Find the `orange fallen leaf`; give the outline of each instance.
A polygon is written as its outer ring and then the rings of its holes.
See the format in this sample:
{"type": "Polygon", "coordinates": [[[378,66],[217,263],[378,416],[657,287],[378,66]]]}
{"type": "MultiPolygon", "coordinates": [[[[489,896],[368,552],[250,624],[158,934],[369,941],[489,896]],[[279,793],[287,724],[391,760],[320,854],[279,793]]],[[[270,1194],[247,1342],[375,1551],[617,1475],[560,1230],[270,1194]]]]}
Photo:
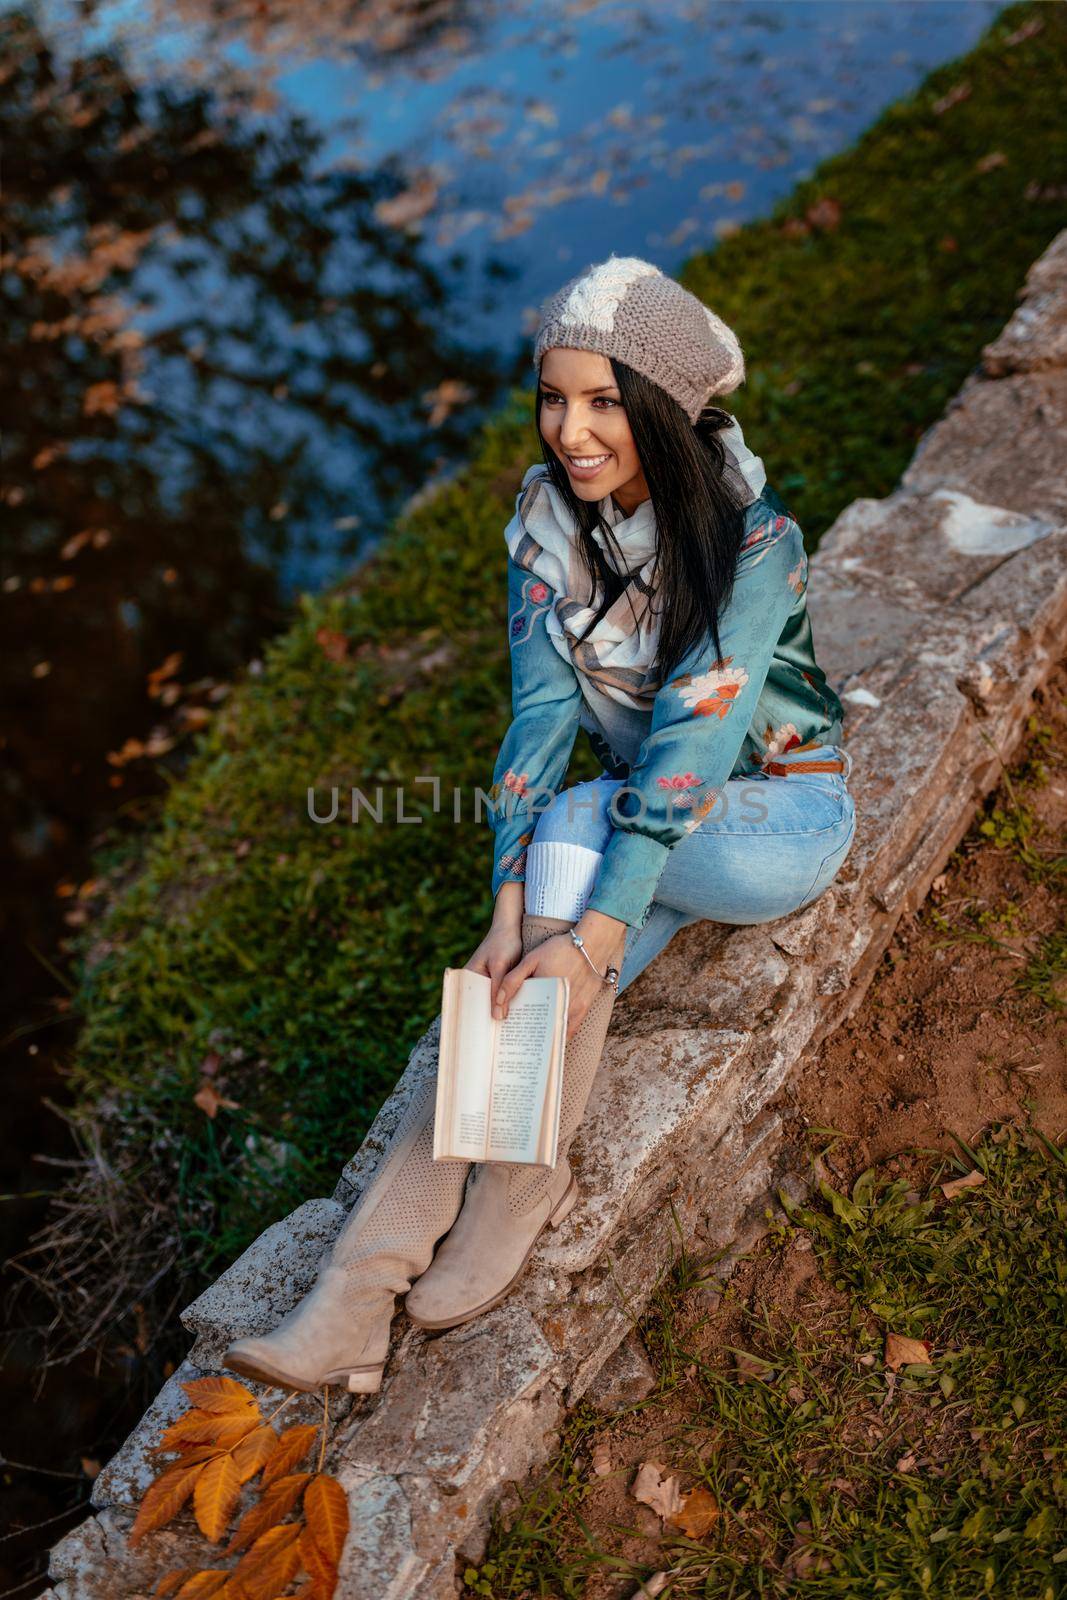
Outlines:
{"type": "Polygon", "coordinates": [[[197,1480],[204,1467],[203,1462],[190,1466],[182,1464],[158,1477],[147,1489],[126,1542],[132,1546],[148,1533],[165,1525],[180,1511],[192,1494],[197,1480]]]}
{"type": "Polygon", "coordinates": [[[268,1529],[281,1523],[298,1502],[312,1474],[302,1473],[280,1478],[263,1492],[261,1500],[247,1511],[235,1530],[227,1547],[227,1554],[246,1548],[252,1544],[268,1529]]]}
{"type": "Polygon", "coordinates": [[[193,1097],[193,1101],[210,1119],[214,1119],[220,1108],[233,1109],[239,1109],[239,1103],[220,1094],[209,1081],[204,1081],[193,1097]]]}
{"type": "Polygon", "coordinates": [[[216,1543],[222,1538],[240,1496],[242,1481],[231,1453],[223,1453],[205,1464],[195,1484],[193,1497],[195,1518],[201,1531],[210,1542],[216,1543]]]}
{"type": "Polygon", "coordinates": [[[195,1409],[183,1414],[168,1426],[160,1441],[160,1450],[174,1450],[185,1446],[216,1445],[228,1450],[254,1427],[254,1418],[237,1415],[218,1415],[195,1409]]]}
{"type": "Polygon", "coordinates": [[[302,1530],[299,1523],[277,1525],[260,1536],[243,1557],[231,1574],[237,1592],[246,1589],[257,1591],[266,1596],[277,1594],[284,1590],[295,1574],[301,1560],[298,1543],[302,1530]]]}
{"type": "Polygon", "coordinates": [[[198,1409],[217,1415],[228,1415],[251,1413],[258,1417],[259,1407],[256,1398],[248,1388],[234,1379],[221,1375],[214,1375],[185,1381],[180,1385],[183,1391],[198,1409]]]}
{"type": "Polygon", "coordinates": [[[318,1432],[316,1424],[296,1424],[283,1431],[273,1454],[265,1467],[261,1481],[261,1488],[266,1489],[271,1483],[290,1474],[291,1470],[306,1457],[318,1432]]]}
{"type": "Polygon", "coordinates": [[[680,1511],[666,1519],[672,1526],[678,1526],[689,1538],[701,1538],[706,1534],[718,1519],[720,1512],[717,1500],[703,1485],[697,1485],[685,1498],[684,1503],[680,1511]]]}
{"type": "Polygon", "coordinates": [[[264,1424],[245,1436],[233,1449],[233,1460],[242,1484],[247,1482],[260,1471],[272,1455],[277,1443],[277,1436],[272,1426],[264,1424]]]}
{"type": "Polygon", "coordinates": [[[329,1562],[308,1528],[304,1527],[300,1532],[299,1547],[300,1560],[311,1580],[313,1594],[327,1597],[332,1595],[336,1586],[338,1571],[337,1566],[329,1562]]]}
{"type": "Polygon", "coordinates": [[[207,1569],[199,1572],[189,1579],[181,1589],[177,1591],[176,1600],[211,1600],[216,1595],[220,1595],[226,1587],[231,1575],[227,1569],[207,1569]]]}
{"type": "Polygon", "coordinates": [[[173,1595],[178,1591],[192,1578],[197,1576],[199,1569],[193,1568],[184,1568],[175,1570],[162,1576],[152,1592],[154,1597],[161,1600],[165,1597],[173,1595]]]}
{"type": "Polygon", "coordinates": [[[338,1567],[348,1533],[349,1517],[347,1496],[338,1480],[330,1475],[319,1473],[312,1480],[304,1495],[304,1513],[311,1536],[331,1566],[338,1567]]]}
{"type": "Polygon", "coordinates": [[[886,1366],[895,1373],[901,1366],[912,1364],[927,1363],[929,1359],[930,1346],[923,1341],[902,1336],[891,1332],[886,1335],[884,1360],[886,1366]]]}

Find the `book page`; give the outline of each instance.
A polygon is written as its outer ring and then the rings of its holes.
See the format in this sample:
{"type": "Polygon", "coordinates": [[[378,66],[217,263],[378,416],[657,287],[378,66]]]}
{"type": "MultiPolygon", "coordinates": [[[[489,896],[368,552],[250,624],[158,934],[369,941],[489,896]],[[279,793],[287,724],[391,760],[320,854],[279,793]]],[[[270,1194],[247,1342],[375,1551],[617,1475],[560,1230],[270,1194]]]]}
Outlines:
{"type": "Polygon", "coordinates": [[[507,1018],[493,1024],[497,1032],[489,1126],[489,1145],[484,1159],[538,1162],[545,1091],[558,1013],[556,998],[558,980],[550,978],[527,978],[510,1003],[507,1018]]]}
{"type": "Polygon", "coordinates": [[[451,969],[448,979],[452,1004],[448,1008],[454,1027],[448,1053],[447,1107],[449,1128],[442,1128],[445,1144],[457,1158],[480,1159],[484,1157],[488,1127],[488,1108],[492,1051],[491,980],[485,975],[464,969],[451,969]]]}

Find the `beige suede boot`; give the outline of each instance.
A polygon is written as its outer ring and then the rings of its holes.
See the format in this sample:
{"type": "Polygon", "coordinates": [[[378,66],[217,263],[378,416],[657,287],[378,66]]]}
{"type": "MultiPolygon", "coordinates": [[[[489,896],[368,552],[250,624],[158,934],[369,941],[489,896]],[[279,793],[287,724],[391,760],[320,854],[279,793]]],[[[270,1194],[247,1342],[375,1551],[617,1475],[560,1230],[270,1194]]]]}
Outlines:
{"type": "MultiPolygon", "coordinates": [[[[565,1051],[557,1160],[555,1168],[509,1162],[474,1162],[461,1212],[427,1268],[404,1299],[405,1308],[414,1323],[422,1327],[439,1330],[468,1321],[504,1300],[520,1276],[544,1227],[558,1227],[578,1199],[578,1187],[566,1156],[583,1115],[603,1049],[616,995],[610,985],[604,984],[565,1051]]],[[[525,915],[522,924],[523,953],[574,924],[560,919],[525,915]]]]}
{"type": "Polygon", "coordinates": [[[432,1160],[436,1075],[432,1075],[417,1088],[398,1125],[382,1163],[321,1265],[312,1289],[269,1335],[236,1339],[223,1356],[225,1367],[263,1382],[307,1392],[333,1382],[359,1393],[374,1393],[380,1388],[397,1294],[403,1294],[430,1263],[435,1244],[454,1222],[463,1200],[464,1184],[471,1164],[465,1160],[432,1160]]]}

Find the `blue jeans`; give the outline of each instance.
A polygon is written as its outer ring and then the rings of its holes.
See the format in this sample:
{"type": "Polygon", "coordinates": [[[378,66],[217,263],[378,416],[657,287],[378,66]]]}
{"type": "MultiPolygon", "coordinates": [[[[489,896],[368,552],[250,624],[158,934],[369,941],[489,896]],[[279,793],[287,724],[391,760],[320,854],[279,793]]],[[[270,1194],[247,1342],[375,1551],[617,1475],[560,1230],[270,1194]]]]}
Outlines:
{"type": "MultiPolygon", "coordinates": [[[[771,922],[813,902],[832,882],[847,855],[855,833],[855,805],[846,785],[853,759],[841,745],[805,750],[798,760],[843,758],[845,772],[803,772],[782,776],[764,774],[728,780],[708,816],[671,848],[644,925],[628,927],[619,984],[620,994],[662,950],[680,927],[706,919],[735,925],[771,922]]],[[[538,818],[527,855],[525,900],[527,910],[576,920],[594,886],[599,861],[614,828],[608,809],[613,796],[627,781],[603,776],[560,791],[538,818]],[[545,844],[576,846],[576,850],[536,849],[545,844]]],[[[776,758],[790,765],[789,754],[776,758]]]]}

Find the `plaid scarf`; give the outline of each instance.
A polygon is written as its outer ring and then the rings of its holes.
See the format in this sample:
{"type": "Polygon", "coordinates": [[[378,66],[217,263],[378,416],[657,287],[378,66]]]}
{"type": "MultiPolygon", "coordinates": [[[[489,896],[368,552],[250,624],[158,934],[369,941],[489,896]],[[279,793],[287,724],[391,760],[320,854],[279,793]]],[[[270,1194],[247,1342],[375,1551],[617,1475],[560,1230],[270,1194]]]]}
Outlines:
{"type": "MultiPolygon", "coordinates": [[[[532,577],[523,584],[524,598],[535,614],[546,609],[545,628],[556,650],[572,665],[588,703],[598,713],[606,712],[605,699],[649,714],[659,686],[652,676],[659,636],[659,621],[652,604],[655,592],[656,523],[651,499],[644,500],[629,517],[621,512],[610,495],[599,502],[599,512],[612,529],[623,555],[626,584],[583,640],[582,636],[605,599],[599,580],[589,594],[590,581],[581,558],[576,527],[543,462],[528,468],[516,501],[516,513],[504,531],[509,553],[532,577]]],[[[767,480],[761,459],[748,449],[736,419],[719,434],[750,502],[758,497],[767,480]]],[[[614,568],[616,557],[599,526],[592,534],[614,568]]]]}

